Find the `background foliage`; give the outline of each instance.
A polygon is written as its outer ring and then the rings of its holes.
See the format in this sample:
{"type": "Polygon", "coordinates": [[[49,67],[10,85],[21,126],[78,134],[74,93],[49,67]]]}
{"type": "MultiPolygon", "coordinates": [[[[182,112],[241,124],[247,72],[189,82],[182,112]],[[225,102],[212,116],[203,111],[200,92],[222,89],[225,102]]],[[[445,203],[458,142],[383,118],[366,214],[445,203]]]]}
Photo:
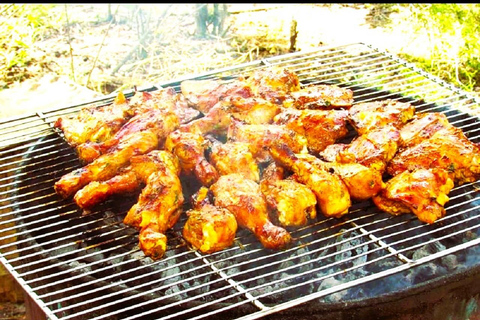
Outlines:
{"type": "MultiPolygon", "coordinates": [[[[368,16],[370,25],[374,28],[388,28],[416,35],[427,49],[420,52],[399,53],[401,57],[434,75],[465,90],[475,92],[480,92],[480,44],[478,40],[480,35],[480,4],[451,4],[447,3],[421,4],[390,4],[366,4],[370,11],[368,16]]],[[[69,67],[57,65],[52,59],[48,60],[35,49],[35,43],[52,37],[62,35],[59,39],[70,45],[73,37],[69,32],[76,22],[74,17],[68,17],[67,9],[56,9],[50,4],[0,4],[0,88],[7,88],[15,82],[20,82],[46,71],[67,74],[77,82],[97,91],[106,90],[107,85],[97,85],[94,80],[113,83],[122,75],[114,74],[118,78],[95,75],[91,70],[82,74],[75,70],[73,64],[69,67]],[[69,22],[65,23],[66,18],[70,18],[69,22]]],[[[239,63],[267,55],[277,55],[283,53],[282,46],[288,49],[289,42],[275,30],[264,31],[264,36],[240,37],[235,34],[236,29],[231,29],[228,41],[229,50],[233,49],[237,52],[228,56],[222,55],[219,49],[204,47],[201,51],[216,50],[208,53],[219,61],[226,58],[232,59],[232,63],[239,63]]],[[[157,55],[135,63],[135,72],[142,68],[153,74],[164,74],[168,77],[176,74],[167,74],[173,67],[182,68],[184,72],[193,72],[197,70],[186,70],[178,59],[178,52],[173,52],[168,56],[160,56],[161,50],[156,49],[157,55]],[[162,66],[162,70],[153,70],[150,63],[155,59],[162,66]]],[[[112,23],[113,10],[109,5],[108,15],[88,17],[90,23],[112,23]]],[[[144,55],[148,48],[140,47],[138,53],[144,55]]],[[[193,53],[189,55],[192,60],[196,57],[193,53]]],[[[166,40],[164,33],[160,42],[166,40]]],[[[108,33],[106,24],[103,32],[108,33]]],[[[118,18],[116,23],[123,23],[118,18]]],[[[154,35],[153,30],[146,30],[154,35]]],[[[171,34],[175,30],[167,30],[171,34]]]]}

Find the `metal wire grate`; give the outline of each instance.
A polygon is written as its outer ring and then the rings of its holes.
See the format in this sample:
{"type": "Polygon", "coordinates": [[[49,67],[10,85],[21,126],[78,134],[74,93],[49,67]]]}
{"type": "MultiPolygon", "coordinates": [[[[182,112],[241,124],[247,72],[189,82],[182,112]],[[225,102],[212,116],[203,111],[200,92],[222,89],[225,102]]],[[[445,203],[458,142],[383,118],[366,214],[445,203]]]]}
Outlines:
{"type": "MultiPolygon", "coordinates": [[[[319,217],[310,225],[291,231],[295,246],[283,251],[265,250],[249,232],[239,230],[235,246],[218,253],[203,255],[189,248],[180,236],[185,217],[169,233],[168,251],[163,259],[156,261],[145,258],[138,248],[137,231],[122,224],[122,220],[134,199],[112,198],[87,216],[70,200],[63,200],[54,193],[53,184],[64,174],[80,166],[75,153],[51,126],[59,116],[77,112],[85,105],[104,105],[113,102],[112,97],[89,103],[54,109],[0,123],[0,260],[50,319],[175,319],[230,318],[253,319],[307,305],[312,310],[319,306],[348,301],[354,306],[356,301],[407,291],[412,288],[449,281],[455,273],[477,268],[480,263],[479,253],[480,201],[477,182],[456,187],[451,193],[446,216],[432,225],[421,224],[413,215],[393,216],[380,212],[369,201],[354,203],[348,215],[341,219],[319,217]]],[[[387,53],[363,44],[352,44],[339,47],[324,47],[308,52],[295,53],[193,76],[187,79],[233,78],[256,69],[276,65],[287,67],[297,73],[303,85],[314,83],[334,84],[353,89],[355,102],[391,99],[411,102],[418,112],[441,112],[446,114],[450,122],[464,131],[472,142],[480,143],[479,100],[440,80],[387,53]]],[[[171,86],[178,90],[184,78],[146,89],[171,86]]]]}

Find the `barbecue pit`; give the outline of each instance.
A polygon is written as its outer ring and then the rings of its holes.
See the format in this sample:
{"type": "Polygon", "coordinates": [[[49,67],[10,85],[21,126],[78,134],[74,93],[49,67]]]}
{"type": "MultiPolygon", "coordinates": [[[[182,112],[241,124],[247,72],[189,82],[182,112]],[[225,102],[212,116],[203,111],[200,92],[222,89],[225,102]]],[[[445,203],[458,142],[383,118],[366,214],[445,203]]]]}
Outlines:
{"type": "MultiPolygon", "coordinates": [[[[80,166],[77,156],[52,125],[59,116],[73,114],[85,106],[99,106],[112,103],[114,96],[73,106],[62,106],[0,123],[0,260],[22,286],[28,296],[49,319],[232,319],[285,318],[290,316],[328,318],[350,315],[359,317],[386,316],[411,309],[428,311],[444,309],[449,297],[467,300],[478,294],[480,251],[480,210],[479,181],[453,188],[446,206],[447,215],[432,225],[423,224],[413,215],[394,216],[381,212],[369,200],[353,204],[349,214],[339,219],[320,216],[307,226],[291,231],[295,241],[293,247],[280,251],[266,250],[247,230],[239,230],[234,247],[207,256],[190,248],[180,235],[185,217],[168,233],[168,250],[162,259],[154,261],[144,256],[138,246],[138,231],[122,224],[123,218],[135,199],[120,197],[110,199],[89,215],[84,215],[71,199],[60,199],[52,185],[64,174],[80,166]]],[[[479,100],[388,53],[362,43],[336,47],[324,47],[275,57],[178,79],[139,90],[154,91],[161,87],[173,87],[179,92],[181,81],[189,79],[233,78],[259,68],[274,66],[286,67],[298,73],[302,84],[334,84],[353,90],[355,102],[395,99],[415,105],[417,112],[442,112],[474,142],[480,143],[479,100]]]]}

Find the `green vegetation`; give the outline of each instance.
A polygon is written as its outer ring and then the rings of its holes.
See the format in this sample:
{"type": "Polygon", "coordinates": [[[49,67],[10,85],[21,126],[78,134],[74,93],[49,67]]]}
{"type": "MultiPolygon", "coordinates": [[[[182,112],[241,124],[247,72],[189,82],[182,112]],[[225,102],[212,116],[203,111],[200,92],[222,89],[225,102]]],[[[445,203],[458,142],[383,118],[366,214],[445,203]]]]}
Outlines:
{"type": "MultiPolygon", "coordinates": [[[[72,43],[73,35],[69,33],[74,25],[83,32],[82,23],[100,31],[99,38],[103,39],[108,33],[112,19],[107,19],[107,8],[101,16],[97,13],[76,17],[68,11],[66,6],[50,4],[0,4],[0,88],[7,88],[14,83],[23,81],[47,71],[69,76],[79,84],[98,90],[98,85],[88,82],[96,80],[103,83],[108,82],[123,81],[128,78],[124,73],[122,79],[117,71],[120,67],[127,72],[128,68],[133,69],[133,78],[140,69],[145,69],[149,76],[157,76],[159,81],[168,76],[174,67],[186,71],[191,70],[184,64],[196,57],[192,52],[199,47],[199,42],[194,42],[190,48],[186,42],[179,55],[178,49],[172,49],[166,46],[170,40],[166,36],[179,31],[170,26],[167,30],[153,29],[146,33],[155,36],[155,50],[140,41],[140,49],[149,52],[149,57],[138,62],[115,65],[119,62],[111,59],[98,68],[97,61],[98,55],[104,55],[102,49],[103,41],[90,52],[92,56],[82,57],[72,54],[72,43]],[[37,42],[55,36],[57,42],[70,46],[53,52],[50,47],[39,50],[35,46],[37,42]],[[60,65],[56,59],[60,56],[67,57],[71,60],[69,65],[60,65]],[[114,72],[92,73],[93,68],[106,70],[110,66],[114,72]],[[87,71],[78,70],[82,64],[87,71]],[[157,67],[152,63],[158,60],[157,67]]],[[[480,44],[478,40],[480,32],[480,4],[463,4],[436,3],[432,4],[364,4],[371,11],[366,20],[373,27],[389,28],[421,37],[422,46],[428,49],[420,52],[420,46],[409,45],[412,50],[398,54],[404,59],[415,64],[420,68],[467,91],[480,91],[480,44]]],[[[282,50],[277,50],[277,46],[286,46],[288,41],[284,36],[266,24],[261,33],[250,34],[251,39],[234,34],[239,28],[232,28],[223,48],[211,48],[199,50],[218,65],[224,57],[231,58],[231,65],[243,59],[282,54],[282,50]],[[223,51],[237,51],[237,60],[233,59],[234,55],[221,55],[223,51]],[[234,45],[236,39],[238,44],[234,45]]],[[[135,20],[130,16],[124,16],[124,21],[135,20]]],[[[108,16],[112,18],[112,8],[108,7],[108,16]]],[[[90,35],[95,30],[85,29],[86,34],[90,35]]],[[[157,23],[165,28],[169,23],[157,23]]],[[[205,65],[200,59],[196,66],[205,65]]],[[[121,22],[121,17],[117,17],[117,25],[121,22]]],[[[192,13],[192,26],[194,29],[194,18],[192,13]]],[[[189,25],[187,20],[183,25],[189,25]]]]}
{"type": "Polygon", "coordinates": [[[51,9],[52,5],[1,4],[0,9],[0,87],[6,87],[11,83],[17,81],[22,81],[33,76],[36,69],[29,69],[33,64],[42,62],[36,59],[33,47],[35,42],[48,36],[53,32],[56,32],[61,23],[58,16],[53,16],[51,9]]]}
{"type": "Polygon", "coordinates": [[[404,11],[402,17],[395,22],[387,21],[390,28],[401,28],[406,32],[425,35],[423,44],[429,51],[429,55],[411,54],[403,54],[402,58],[415,64],[420,68],[450,83],[468,91],[480,91],[480,42],[478,41],[480,33],[480,4],[468,4],[437,3],[433,4],[403,4],[391,5],[387,7],[392,13],[392,6],[395,6],[395,12],[404,11]]]}

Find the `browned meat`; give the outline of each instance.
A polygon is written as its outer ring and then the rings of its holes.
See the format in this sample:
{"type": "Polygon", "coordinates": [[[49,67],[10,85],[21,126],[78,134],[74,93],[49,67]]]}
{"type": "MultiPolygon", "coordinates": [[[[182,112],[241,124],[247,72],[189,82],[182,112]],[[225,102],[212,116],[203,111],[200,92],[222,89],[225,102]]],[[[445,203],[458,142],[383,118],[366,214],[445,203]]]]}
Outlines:
{"type": "Polygon", "coordinates": [[[148,153],[158,147],[158,138],[157,134],[151,131],[140,131],[130,136],[129,139],[119,144],[112,150],[108,153],[104,154],[85,166],[68,173],[61,177],[54,185],[55,191],[61,196],[65,198],[72,196],[79,190],[88,184],[93,181],[104,181],[117,175],[120,169],[128,165],[131,158],[136,155],[148,153]]]}
{"type": "Polygon", "coordinates": [[[392,160],[388,163],[387,171],[390,175],[395,176],[405,171],[412,171],[422,168],[426,169],[439,168],[446,170],[455,183],[460,184],[476,181],[480,176],[480,150],[478,145],[471,142],[459,128],[449,128],[436,131],[430,138],[426,139],[411,147],[406,148],[398,152],[392,160]]]}
{"type": "Polygon", "coordinates": [[[154,172],[161,169],[162,167],[167,166],[176,173],[180,175],[180,165],[177,157],[169,152],[161,150],[153,150],[147,154],[134,156],[130,159],[130,165],[119,170],[118,174],[108,180],[102,181],[92,181],[75,194],[74,200],[80,208],[88,210],[97,204],[105,200],[112,195],[117,194],[134,193],[139,192],[144,187],[149,176],[154,172]]]}
{"type": "Polygon", "coordinates": [[[207,197],[209,189],[205,187],[201,187],[199,191],[194,196],[192,202],[194,207],[186,212],[188,217],[182,232],[184,238],[195,248],[204,253],[211,253],[220,251],[233,245],[238,225],[234,214],[224,208],[214,206],[207,197]]]}
{"type": "Polygon", "coordinates": [[[226,175],[232,173],[238,173],[248,179],[259,182],[260,178],[260,172],[259,167],[250,149],[250,144],[245,142],[231,142],[223,143],[214,140],[212,143],[210,157],[212,163],[218,171],[220,175],[226,175]]]}
{"type": "Polygon", "coordinates": [[[226,208],[235,215],[238,225],[251,231],[260,241],[265,248],[272,249],[279,249],[283,248],[289,244],[291,240],[291,234],[283,228],[275,225],[270,221],[268,215],[267,204],[260,188],[259,184],[252,180],[246,179],[239,174],[228,174],[220,177],[210,188],[213,194],[215,206],[226,208]]]}
{"type": "Polygon", "coordinates": [[[286,98],[293,92],[300,90],[300,82],[298,76],[287,68],[275,67],[264,69],[258,69],[254,71],[248,76],[240,79],[251,88],[255,96],[263,98],[273,103],[281,105],[286,98]]]}
{"type": "Polygon", "coordinates": [[[214,166],[208,162],[205,156],[205,149],[208,142],[201,134],[177,130],[169,134],[165,143],[165,149],[171,152],[177,156],[180,162],[180,165],[184,173],[188,175],[193,175],[205,186],[209,186],[218,179],[219,174],[214,166]]]}
{"type": "Polygon", "coordinates": [[[327,147],[320,155],[324,159],[331,162],[346,163],[357,163],[377,170],[382,173],[385,171],[387,164],[395,155],[398,149],[398,142],[400,137],[399,131],[393,126],[385,126],[368,132],[353,139],[351,143],[347,144],[334,144],[327,147]]]}
{"type": "Polygon", "coordinates": [[[412,213],[416,215],[420,221],[431,224],[440,218],[444,217],[446,212],[444,206],[449,200],[448,194],[454,185],[453,181],[449,178],[448,173],[442,169],[419,169],[412,172],[405,171],[394,177],[387,182],[385,188],[377,195],[373,199],[376,206],[383,211],[396,215],[407,213],[412,213]]]}
{"type": "Polygon", "coordinates": [[[113,103],[104,106],[96,107],[83,108],[76,114],[72,116],[59,117],[53,125],[62,131],[66,140],[72,147],[76,147],[85,143],[90,142],[98,143],[106,141],[112,137],[128,120],[132,115],[131,105],[122,93],[119,93],[113,103]]]}
{"type": "Polygon", "coordinates": [[[304,110],[286,109],[274,118],[274,124],[283,125],[287,128],[293,130],[306,138],[309,151],[313,153],[318,153],[322,151],[328,146],[345,137],[348,133],[347,124],[348,112],[341,110],[304,110]]]}
{"type": "Polygon", "coordinates": [[[415,115],[415,107],[409,103],[405,103],[390,99],[378,101],[359,103],[353,105],[349,110],[351,124],[357,131],[359,135],[361,135],[387,125],[392,126],[399,129],[415,115]]]}
{"type": "Polygon", "coordinates": [[[301,160],[308,162],[314,166],[335,174],[339,176],[345,184],[352,199],[359,201],[369,199],[378,193],[382,189],[384,185],[381,172],[373,168],[367,167],[358,163],[345,163],[325,162],[310,154],[296,155],[301,160]]]}
{"type": "Polygon", "coordinates": [[[328,217],[340,217],[348,213],[351,203],[350,195],[345,184],[338,175],[333,174],[314,164],[309,161],[301,159],[301,156],[296,154],[287,146],[283,144],[275,144],[270,147],[270,152],[275,161],[280,165],[285,167],[295,173],[295,178],[300,182],[304,184],[312,190],[316,196],[318,204],[323,214],[328,217]]]}
{"type": "Polygon", "coordinates": [[[337,108],[349,109],[352,105],[354,101],[353,96],[353,91],[347,88],[343,88],[335,85],[318,85],[309,85],[297,91],[291,92],[283,102],[284,107],[303,110],[304,109],[339,109],[337,108]]]}
{"type": "Polygon", "coordinates": [[[436,132],[442,129],[447,129],[455,131],[454,127],[450,124],[447,118],[444,114],[440,113],[424,113],[422,114],[416,114],[414,118],[400,129],[400,139],[399,144],[401,149],[416,145],[424,140],[429,138],[436,132]]]}
{"type": "Polygon", "coordinates": [[[242,142],[249,143],[251,151],[258,162],[267,162],[271,160],[271,157],[268,149],[272,144],[281,142],[285,144],[296,153],[304,153],[308,152],[306,138],[300,135],[293,130],[289,129],[284,126],[271,124],[257,125],[243,124],[238,121],[232,121],[232,122],[228,129],[227,136],[229,142],[242,142]]]}
{"type": "Polygon", "coordinates": [[[237,79],[232,81],[214,80],[186,80],[181,82],[181,91],[190,106],[200,111],[204,114],[207,114],[213,106],[215,106],[218,102],[228,100],[228,101],[240,98],[246,98],[253,97],[254,95],[249,85],[237,79]]]}
{"type": "Polygon", "coordinates": [[[267,174],[264,174],[260,183],[262,193],[265,197],[270,213],[281,226],[286,227],[296,227],[306,225],[309,220],[316,218],[317,211],[316,206],[317,202],[315,194],[307,186],[292,179],[284,179],[282,171],[274,162],[266,168],[267,174]]]}

